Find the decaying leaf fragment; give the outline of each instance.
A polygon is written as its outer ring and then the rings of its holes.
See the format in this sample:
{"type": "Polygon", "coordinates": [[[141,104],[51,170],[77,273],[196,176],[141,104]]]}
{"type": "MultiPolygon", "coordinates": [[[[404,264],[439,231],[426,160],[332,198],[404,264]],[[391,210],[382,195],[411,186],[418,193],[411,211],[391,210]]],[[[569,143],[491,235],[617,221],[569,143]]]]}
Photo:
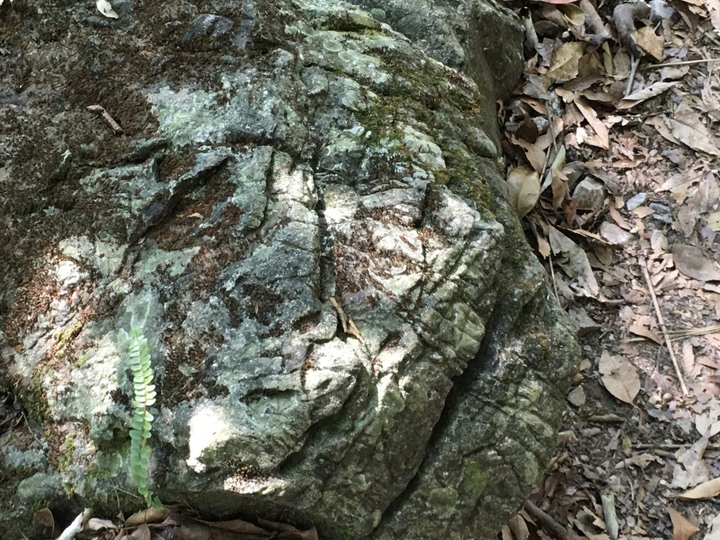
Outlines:
{"type": "Polygon", "coordinates": [[[640,389],[641,383],[637,370],[626,358],[616,355],[611,355],[604,349],[599,362],[599,370],[601,374],[601,380],[606,389],[616,398],[626,403],[632,404],[640,389]]]}

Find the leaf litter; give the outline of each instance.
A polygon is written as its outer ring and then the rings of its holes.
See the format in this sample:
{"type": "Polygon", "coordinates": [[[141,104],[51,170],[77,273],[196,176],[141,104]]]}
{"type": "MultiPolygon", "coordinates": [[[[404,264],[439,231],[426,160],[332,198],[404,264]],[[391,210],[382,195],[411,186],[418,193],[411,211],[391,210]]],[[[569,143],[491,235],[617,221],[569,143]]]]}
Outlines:
{"type": "Polygon", "coordinates": [[[659,0],[628,2],[617,0],[538,0],[528,3],[514,4],[524,19],[526,60],[524,76],[512,99],[504,103],[504,149],[508,160],[510,196],[539,259],[545,264],[557,297],[568,310],[582,344],[582,367],[568,396],[569,411],[559,438],[560,446],[542,486],[500,537],[511,540],[514,532],[532,538],[603,538],[720,540],[720,490],[720,178],[720,0],[659,0]],[[530,533],[517,525],[524,518],[530,533]]]}

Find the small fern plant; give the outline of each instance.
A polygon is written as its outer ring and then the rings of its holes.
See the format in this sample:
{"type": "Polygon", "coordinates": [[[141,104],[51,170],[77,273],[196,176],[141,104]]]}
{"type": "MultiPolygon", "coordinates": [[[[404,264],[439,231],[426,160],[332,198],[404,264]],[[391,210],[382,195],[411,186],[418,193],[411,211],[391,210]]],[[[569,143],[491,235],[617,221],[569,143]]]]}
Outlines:
{"type": "Polygon", "coordinates": [[[152,449],[149,443],[152,430],[152,423],[154,418],[149,409],[155,404],[156,394],[150,352],[147,341],[139,327],[133,327],[128,335],[128,352],[133,381],[132,416],[130,432],[131,445],[130,450],[130,476],[137,486],[139,494],[143,496],[148,507],[161,506],[159,499],[153,494],[148,485],[149,469],[149,461],[152,449]]]}

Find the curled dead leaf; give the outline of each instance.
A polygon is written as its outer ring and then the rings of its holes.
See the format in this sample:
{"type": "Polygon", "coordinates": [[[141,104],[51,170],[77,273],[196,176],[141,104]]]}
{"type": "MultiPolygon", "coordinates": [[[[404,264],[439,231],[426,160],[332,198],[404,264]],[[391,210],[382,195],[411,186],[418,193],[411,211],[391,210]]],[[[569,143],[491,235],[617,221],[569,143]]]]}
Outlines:
{"type": "Polygon", "coordinates": [[[520,166],[512,170],[509,174],[507,179],[507,183],[510,201],[516,211],[519,218],[523,217],[534,207],[538,200],[540,195],[540,185],[538,173],[524,166],[520,166]]]}

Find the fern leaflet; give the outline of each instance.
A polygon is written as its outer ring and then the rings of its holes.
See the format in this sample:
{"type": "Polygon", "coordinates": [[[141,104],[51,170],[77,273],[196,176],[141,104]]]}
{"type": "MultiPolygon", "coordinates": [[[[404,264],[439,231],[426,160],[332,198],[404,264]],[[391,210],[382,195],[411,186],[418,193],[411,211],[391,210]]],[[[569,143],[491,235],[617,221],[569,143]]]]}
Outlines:
{"type": "Polygon", "coordinates": [[[152,450],[148,442],[151,436],[152,424],[154,418],[149,409],[156,402],[156,394],[150,353],[147,341],[140,328],[133,327],[129,334],[129,358],[133,381],[132,417],[129,435],[131,439],[130,454],[130,475],[138,488],[138,492],[143,496],[148,507],[160,505],[159,501],[149,489],[148,480],[149,461],[152,450]]]}

